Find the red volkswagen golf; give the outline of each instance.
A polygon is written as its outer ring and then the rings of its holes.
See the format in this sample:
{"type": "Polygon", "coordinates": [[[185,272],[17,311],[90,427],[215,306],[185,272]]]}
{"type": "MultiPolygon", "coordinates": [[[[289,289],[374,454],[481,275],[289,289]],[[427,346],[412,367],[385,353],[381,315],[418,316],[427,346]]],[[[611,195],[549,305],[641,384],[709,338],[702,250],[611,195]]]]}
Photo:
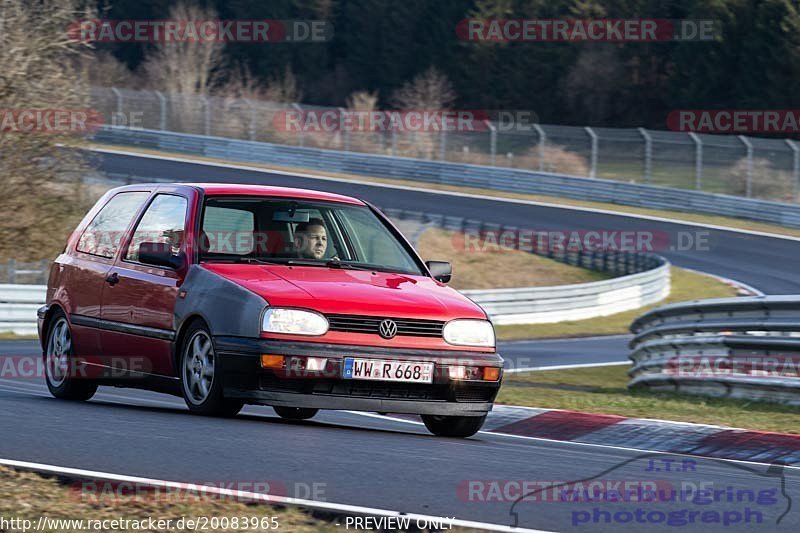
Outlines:
{"type": "Polygon", "coordinates": [[[482,308],[446,285],[452,273],[447,262],[423,262],[393,224],[373,206],[354,198],[316,191],[262,186],[202,184],[158,184],[121,187],[108,192],[84,218],[53,265],[49,279],[46,305],[39,310],[38,321],[49,391],[58,398],[88,400],[100,385],[139,387],[183,396],[192,413],[233,417],[246,403],[272,406],[281,417],[309,419],[321,408],[419,414],[430,431],[437,435],[467,437],[479,431],[500,387],[503,360],[496,354],[494,329],[482,308]]]}

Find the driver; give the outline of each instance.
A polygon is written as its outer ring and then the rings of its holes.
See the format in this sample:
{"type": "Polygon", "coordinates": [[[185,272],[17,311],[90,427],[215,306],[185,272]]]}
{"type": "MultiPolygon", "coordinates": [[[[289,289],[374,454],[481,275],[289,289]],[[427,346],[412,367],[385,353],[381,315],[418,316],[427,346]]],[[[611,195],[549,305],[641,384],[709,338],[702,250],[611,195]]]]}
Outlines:
{"type": "Polygon", "coordinates": [[[294,240],[294,248],[296,253],[299,258],[312,259],[322,259],[327,248],[327,232],[323,220],[319,218],[312,218],[307,222],[302,222],[296,226],[294,240]]]}

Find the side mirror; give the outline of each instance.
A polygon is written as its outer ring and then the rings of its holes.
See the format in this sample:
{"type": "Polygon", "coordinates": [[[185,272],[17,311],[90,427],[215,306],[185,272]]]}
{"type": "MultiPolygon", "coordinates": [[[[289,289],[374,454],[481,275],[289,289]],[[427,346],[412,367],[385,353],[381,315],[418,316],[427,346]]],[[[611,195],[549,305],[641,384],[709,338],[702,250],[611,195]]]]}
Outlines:
{"type": "Polygon", "coordinates": [[[183,254],[173,255],[170,244],[166,243],[152,242],[142,242],[139,247],[138,256],[139,262],[156,266],[174,269],[178,269],[183,266],[184,260],[183,254]]]}
{"type": "Polygon", "coordinates": [[[449,262],[441,261],[427,261],[426,264],[433,278],[443,283],[447,283],[451,280],[452,272],[452,267],[449,262]]]}

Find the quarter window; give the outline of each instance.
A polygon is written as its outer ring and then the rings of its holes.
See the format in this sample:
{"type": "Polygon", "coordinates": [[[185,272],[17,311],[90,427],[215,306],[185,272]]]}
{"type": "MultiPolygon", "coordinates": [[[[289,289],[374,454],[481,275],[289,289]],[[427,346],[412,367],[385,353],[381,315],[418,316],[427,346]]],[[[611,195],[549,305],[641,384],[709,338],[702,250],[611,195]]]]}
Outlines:
{"type": "Polygon", "coordinates": [[[113,258],[119,247],[122,236],[132,219],[149,195],[149,192],[128,192],[118,194],[111,199],[93,219],[82,234],[76,247],[78,251],[108,258],[113,258]]]}
{"type": "Polygon", "coordinates": [[[124,259],[131,261],[138,261],[139,248],[142,243],[149,242],[168,244],[173,255],[178,255],[183,248],[185,232],[185,221],[188,203],[186,197],[162,194],[156,196],[145,212],[135,230],[124,259]]]}

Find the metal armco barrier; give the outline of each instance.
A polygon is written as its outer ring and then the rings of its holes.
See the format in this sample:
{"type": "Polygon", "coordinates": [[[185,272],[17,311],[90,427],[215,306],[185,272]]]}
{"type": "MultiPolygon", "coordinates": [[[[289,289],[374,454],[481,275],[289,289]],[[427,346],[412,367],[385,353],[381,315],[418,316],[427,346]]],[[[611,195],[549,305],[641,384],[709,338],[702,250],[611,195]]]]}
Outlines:
{"type": "Polygon", "coordinates": [[[37,334],[36,319],[36,310],[44,303],[46,296],[46,286],[41,285],[0,284],[0,332],[10,332],[21,335],[37,334]]]}
{"type": "Polygon", "coordinates": [[[98,142],[189,154],[245,162],[250,162],[331,172],[345,173],[514,192],[545,195],[642,207],[727,216],[773,223],[791,227],[800,227],[800,205],[791,204],[689,190],[499,167],[494,167],[292,146],[153,130],[104,127],[95,132],[94,140],[98,142]]]}
{"type": "Polygon", "coordinates": [[[653,310],[636,319],[631,326],[634,337],[630,344],[633,364],[629,386],[710,396],[770,400],[800,404],[800,296],[762,296],[701,300],[664,306],[653,310]]]}
{"type": "MultiPolygon", "coordinates": [[[[620,251],[594,252],[562,249],[548,249],[546,253],[531,252],[568,264],[619,276],[612,279],[579,284],[547,287],[530,287],[483,290],[463,290],[462,293],[483,307],[496,325],[551,323],[605,316],[654,304],[666,298],[670,292],[670,263],[664,258],[654,254],[620,251]]],[[[475,220],[405,210],[383,209],[386,215],[395,220],[410,220],[442,229],[479,234],[489,231],[499,235],[505,232],[517,232],[519,228],[485,223],[475,220]]]]}

